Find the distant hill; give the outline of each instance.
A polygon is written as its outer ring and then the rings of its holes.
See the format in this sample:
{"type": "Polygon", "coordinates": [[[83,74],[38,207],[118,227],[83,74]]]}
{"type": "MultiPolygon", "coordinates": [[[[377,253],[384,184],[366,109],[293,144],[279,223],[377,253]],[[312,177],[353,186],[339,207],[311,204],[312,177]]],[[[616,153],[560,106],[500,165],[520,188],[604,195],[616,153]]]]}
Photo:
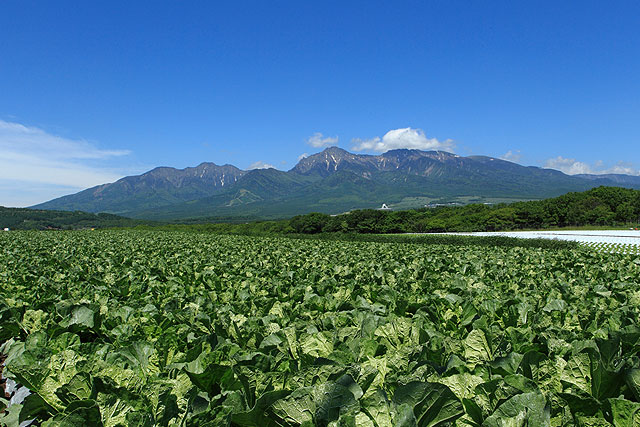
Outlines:
{"type": "Polygon", "coordinates": [[[334,147],[302,159],[294,168],[286,172],[273,169],[242,170],[230,165],[219,166],[212,163],[203,163],[197,167],[180,170],[166,167],[158,168],[141,175],[122,178],[116,182],[95,187],[34,206],[39,209],[80,210],[91,212],[107,212],[131,217],[157,220],[212,219],[259,219],[282,218],[309,212],[338,213],[356,209],[375,208],[385,203],[404,207],[420,207],[431,202],[484,202],[534,200],[557,196],[572,191],[582,191],[602,185],[640,188],[640,178],[626,175],[598,175],[570,176],[556,170],[525,166],[492,157],[480,156],[465,157],[442,151],[392,150],[380,155],[359,155],[334,147]]]}
{"type": "MultiPolygon", "coordinates": [[[[330,215],[319,213],[311,213],[277,221],[259,221],[231,224],[227,223],[178,225],[174,224],[163,225],[160,229],[204,231],[215,233],[248,234],[252,235],[269,234],[301,234],[338,233],[329,238],[350,239],[357,234],[466,232],[483,231],[506,231],[536,229],[587,227],[591,228],[626,227],[637,228],[640,223],[640,191],[632,189],[602,186],[582,192],[571,192],[558,197],[540,200],[490,205],[484,204],[469,204],[462,206],[449,206],[404,210],[384,210],[378,209],[356,210],[340,215],[330,215]]],[[[393,241],[416,242],[421,240],[401,238],[396,240],[394,235],[393,241]]],[[[390,241],[374,237],[374,241],[390,241]]],[[[426,241],[438,242],[431,238],[426,241]]]]}
{"type": "Polygon", "coordinates": [[[76,211],[39,210],[24,208],[12,208],[0,207],[0,230],[7,228],[14,230],[35,230],[58,229],[82,229],[97,228],[120,227],[131,227],[139,225],[151,225],[152,223],[148,221],[136,220],[106,213],[91,213],[76,211]]]}
{"type": "MultiPolygon", "coordinates": [[[[346,215],[331,216],[314,213],[295,217],[289,220],[287,224],[292,231],[300,233],[311,233],[339,231],[349,233],[374,233],[492,231],[535,229],[544,229],[556,227],[587,227],[638,226],[640,222],[640,191],[626,188],[601,186],[582,192],[571,192],[557,197],[541,200],[491,205],[480,204],[427,208],[417,210],[397,211],[366,210],[354,211],[346,215]]],[[[258,228],[264,225],[257,223],[253,227],[258,228]]]]}
{"type": "Polygon", "coordinates": [[[138,176],[129,176],[112,183],[96,186],[75,194],[65,196],[32,207],[38,209],[77,210],[89,212],[104,212],[127,215],[147,209],[154,209],[206,197],[235,183],[246,172],[230,165],[219,166],[213,163],[203,163],[196,167],[183,169],[182,170],[168,167],[159,167],[138,176]]]}

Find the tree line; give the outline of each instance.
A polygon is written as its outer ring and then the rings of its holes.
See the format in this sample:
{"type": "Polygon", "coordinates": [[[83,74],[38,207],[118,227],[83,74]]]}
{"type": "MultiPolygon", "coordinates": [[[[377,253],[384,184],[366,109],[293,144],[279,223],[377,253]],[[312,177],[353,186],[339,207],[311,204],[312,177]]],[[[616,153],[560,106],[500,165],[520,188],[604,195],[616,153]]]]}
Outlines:
{"type": "Polygon", "coordinates": [[[439,232],[494,231],[552,228],[561,227],[636,225],[640,223],[640,191],[617,187],[599,187],[583,192],[573,192],[559,197],[537,201],[532,201],[493,205],[473,204],[462,206],[428,208],[400,211],[358,210],[345,215],[331,216],[319,213],[297,216],[289,220],[289,225],[295,233],[343,232],[368,233],[439,232]]]}
{"type": "Polygon", "coordinates": [[[472,204],[462,206],[427,208],[397,211],[369,210],[357,210],[344,214],[334,216],[321,213],[311,213],[279,221],[261,221],[242,224],[219,224],[191,226],[212,231],[236,233],[289,233],[310,234],[339,232],[364,234],[491,231],[556,228],[564,227],[640,225],[640,191],[617,187],[599,187],[583,192],[572,192],[559,197],[537,201],[531,201],[492,205],[472,204]]]}
{"type": "Polygon", "coordinates": [[[331,233],[368,234],[444,232],[495,231],[592,226],[640,225],[640,191],[617,187],[599,187],[583,192],[572,192],[559,197],[544,200],[492,205],[475,204],[395,211],[371,210],[356,210],[340,215],[330,215],[322,213],[311,213],[277,221],[255,221],[243,223],[189,224],[162,224],[149,221],[129,219],[109,214],[94,214],[82,212],[70,212],[7,208],[0,207],[0,226],[24,229],[62,229],[128,227],[140,226],[157,229],[175,229],[227,233],[250,234],[308,234],[331,233]]]}
{"type": "Polygon", "coordinates": [[[152,224],[152,222],[132,219],[106,213],[100,213],[96,214],[79,211],[66,211],[40,210],[24,208],[12,208],[0,207],[0,231],[5,228],[27,230],[47,230],[45,229],[60,230],[125,227],[131,227],[143,224],[152,224]]]}

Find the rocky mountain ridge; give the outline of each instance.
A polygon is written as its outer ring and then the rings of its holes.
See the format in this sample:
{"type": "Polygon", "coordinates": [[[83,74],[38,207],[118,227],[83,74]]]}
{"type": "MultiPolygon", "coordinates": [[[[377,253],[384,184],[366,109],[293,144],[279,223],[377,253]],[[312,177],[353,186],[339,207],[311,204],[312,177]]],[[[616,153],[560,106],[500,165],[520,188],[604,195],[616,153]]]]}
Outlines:
{"type": "Polygon", "coordinates": [[[488,156],[463,156],[442,151],[427,151],[403,149],[392,150],[380,155],[355,154],[337,147],[331,147],[300,160],[293,168],[286,172],[274,169],[257,169],[245,171],[234,166],[205,163],[185,169],[159,167],[140,175],[125,177],[113,183],[105,184],[34,206],[39,209],[80,210],[90,212],[107,212],[136,218],[155,219],[216,218],[277,218],[315,211],[335,213],[353,209],[378,207],[381,203],[413,203],[414,207],[424,206],[424,200],[522,200],[552,197],[571,191],[581,191],[602,185],[625,186],[640,189],[640,178],[626,175],[596,175],[570,176],[556,170],[525,166],[488,156]]]}

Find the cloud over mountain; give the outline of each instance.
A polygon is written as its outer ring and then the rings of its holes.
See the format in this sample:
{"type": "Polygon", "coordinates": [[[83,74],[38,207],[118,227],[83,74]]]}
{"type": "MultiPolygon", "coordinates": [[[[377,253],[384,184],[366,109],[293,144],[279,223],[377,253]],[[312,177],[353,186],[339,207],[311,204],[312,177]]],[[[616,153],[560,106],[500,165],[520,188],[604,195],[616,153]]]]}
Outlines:
{"type": "Polygon", "coordinates": [[[337,136],[333,137],[325,137],[321,132],[316,132],[310,137],[306,140],[307,144],[313,147],[317,148],[331,146],[337,144],[339,139],[337,136]]]}
{"type": "Polygon", "coordinates": [[[597,175],[608,174],[613,174],[640,175],[640,170],[636,169],[632,164],[621,161],[614,165],[607,168],[601,160],[592,165],[572,158],[566,158],[559,156],[546,160],[544,167],[559,170],[569,175],[586,174],[593,174],[597,175]]]}
{"type": "Polygon", "coordinates": [[[354,146],[351,148],[355,151],[370,151],[378,153],[382,153],[390,150],[406,148],[407,149],[432,150],[442,150],[452,152],[454,151],[455,145],[451,139],[441,141],[435,138],[428,138],[422,129],[415,129],[408,127],[388,131],[382,138],[378,137],[366,140],[356,138],[352,140],[354,146]]]}
{"type": "Polygon", "coordinates": [[[511,161],[516,163],[520,161],[522,157],[520,150],[512,151],[514,150],[508,150],[505,154],[500,157],[503,160],[511,161]]]}
{"type": "Polygon", "coordinates": [[[248,170],[259,169],[267,169],[271,168],[275,169],[275,166],[260,160],[249,165],[248,170]]]}

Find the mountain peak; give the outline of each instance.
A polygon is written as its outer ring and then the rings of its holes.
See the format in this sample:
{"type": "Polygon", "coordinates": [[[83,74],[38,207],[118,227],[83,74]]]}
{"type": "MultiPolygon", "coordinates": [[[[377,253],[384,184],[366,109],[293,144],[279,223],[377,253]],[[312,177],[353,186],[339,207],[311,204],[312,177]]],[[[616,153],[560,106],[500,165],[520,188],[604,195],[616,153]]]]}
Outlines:
{"type": "Polygon", "coordinates": [[[322,152],[322,153],[326,152],[327,153],[332,153],[351,154],[348,151],[336,146],[332,146],[325,148],[322,152]]]}
{"type": "Polygon", "coordinates": [[[174,218],[246,215],[250,214],[280,216],[293,215],[310,211],[341,212],[352,209],[378,206],[382,203],[396,203],[405,200],[420,205],[423,198],[485,197],[515,199],[548,197],[571,191],[579,191],[599,185],[617,185],[640,187],[640,178],[621,175],[571,177],[558,171],[524,166],[485,156],[461,156],[443,151],[424,151],[412,149],[394,149],[380,155],[355,154],[338,147],[329,147],[300,161],[289,173],[272,169],[243,171],[231,165],[220,165],[204,162],[197,166],[183,169],[160,167],[141,175],[122,178],[116,182],[95,187],[36,206],[37,208],[107,212],[133,216],[155,218],[174,218]]]}
{"type": "Polygon", "coordinates": [[[383,156],[388,155],[398,154],[411,153],[423,153],[425,152],[417,149],[400,148],[398,149],[393,149],[389,150],[382,154],[383,156]]]}
{"type": "Polygon", "coordinates": [[[299,174],[306,175],[317,175],[325,177],[339,170],[347,169],[345,170],[362,169],[367,162],[373,156],[353,154],[339,147],[334,146],[327,148],[320,152],[301,159],[297,165],[291,170],[299,174]]]}

